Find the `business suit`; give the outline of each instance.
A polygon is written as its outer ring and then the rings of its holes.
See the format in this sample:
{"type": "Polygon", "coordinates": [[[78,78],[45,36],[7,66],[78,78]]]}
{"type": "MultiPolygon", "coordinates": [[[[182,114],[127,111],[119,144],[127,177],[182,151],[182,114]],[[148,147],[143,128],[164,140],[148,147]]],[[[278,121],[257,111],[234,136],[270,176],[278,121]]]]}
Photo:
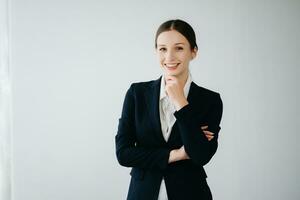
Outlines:
{"type": "Polygon", "coordinates": [[[211,193],[206,181],[206,174],[203,166],[208,163],[217,150],[218,142],[218,134],[220,130],[220,123],[222,115],[222,101],[219,94],[210,90],[199,86],[192,82],[190,87],[190,91],[187,100],[190,103],[174,113],[176,120],[169,139],[167,142],[163,138],[161,130],[158,105],[161,76],[159,79],[146,82],[133,83],[130,87],[126,94],[123,106],[122,114],[119,120],[118,132],[115,138],[117,159],[122,166],[132,167],[130,174],[132,175],[127,198],[129,200],[156,200],[162,178],[164,177],[167,189],[169,200],[180,200],[187,199],[189,200],[212,199],[211,193]],[[170,151],[181,147],[183,144],[190,160],[183,160],[168,164],[168,160],[170,151]],[[200,127],[208,124],[208,130],[214,133],[214,138],[209,142],[200,127]]]}

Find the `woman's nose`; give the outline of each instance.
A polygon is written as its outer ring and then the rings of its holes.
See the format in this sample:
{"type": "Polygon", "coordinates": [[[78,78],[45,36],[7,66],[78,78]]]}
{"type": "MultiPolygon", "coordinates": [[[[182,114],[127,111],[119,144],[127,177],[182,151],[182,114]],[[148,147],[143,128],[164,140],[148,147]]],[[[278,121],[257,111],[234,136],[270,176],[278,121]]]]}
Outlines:
{"type": "Polygon", "coordinates": [[[170,61],[174,60],[175,56],[173,51],[168,51],[167,53],[166,51],[165,58],[166,61],[170,61]]]}

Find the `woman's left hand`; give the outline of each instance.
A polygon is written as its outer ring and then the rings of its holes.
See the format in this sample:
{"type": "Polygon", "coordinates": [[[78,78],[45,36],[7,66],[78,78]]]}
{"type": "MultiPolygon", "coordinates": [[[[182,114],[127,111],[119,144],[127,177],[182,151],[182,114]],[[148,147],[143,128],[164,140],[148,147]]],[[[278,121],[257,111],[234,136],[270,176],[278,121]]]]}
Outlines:
{"type": "Polygon", "coordinates": [[[187,154],[184,148],[184,146],[180,146],[182,147],[178,149],[174,149],[170,152],[169,157],[168,163],[170,163],[182,160],[190,159],[190,158],[187,154]]]}
{"type": "Polygon", "coordinates": [[[208,126],[202,126],[201,128],[203,131],[205,135],[209,141],[213,139],[214,138],[213,134],[214,136],[214,133],[207,130],[204,130],[208,128],[208,126]]]}
{"type": "Polygon", "coordinates": [[[188,102],[184,95],[183,86],[181,85],[180,84],[178,80],[175,76],[167,75],[166,76],[166,91],[168,96],[175,106],[177,111],[181,109],[183,107],[188,104],[188,102]]]}

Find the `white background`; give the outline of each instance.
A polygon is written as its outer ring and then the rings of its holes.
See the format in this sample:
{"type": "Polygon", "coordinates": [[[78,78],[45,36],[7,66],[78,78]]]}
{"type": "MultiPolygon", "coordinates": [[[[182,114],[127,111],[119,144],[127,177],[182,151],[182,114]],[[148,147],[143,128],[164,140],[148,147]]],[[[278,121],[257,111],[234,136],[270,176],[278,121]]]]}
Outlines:
{"type": "Polygon", "coordinates": [[[215,200],[265,200],[299,199],[299,162],[299,96],[299,69],[300,1],[265,1],[258,0],[246,1],[233,0],[223,1],[178,0],[170,1],[125,1],[11,0],[11,30],[13,113],[12,192],[14,200],[100,200],[118,200],[126,198],[130,177],[128,168],[121,167],[116,160],[114,137],[116,133],[125,93],[132,82],[152,80],[159,78],[161,72],[154,50],[154,36],[159,25],[169,19],[179,18],[185,20],[192,25],[196,33],[199,50],[198,56],[191,64],[191,71],[194,81],[199,85],[221,93],[224,109],[217,153],[205,167],[208,177],[207,181],[210,186],[215,200]]]}

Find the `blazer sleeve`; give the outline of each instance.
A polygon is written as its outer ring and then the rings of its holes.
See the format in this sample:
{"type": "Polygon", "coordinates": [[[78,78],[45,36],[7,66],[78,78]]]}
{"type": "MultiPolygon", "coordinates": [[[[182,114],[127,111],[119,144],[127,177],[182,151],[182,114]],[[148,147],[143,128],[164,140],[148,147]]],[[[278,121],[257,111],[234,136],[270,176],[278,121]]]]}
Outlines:
{"type": "Polygon", "coordinates": [[[217,93],[216,98],[214,98],[213,102],[209,111],[207,115],[203,116],[196,116],[200,114],[198,114],[190,103],[174,113],[177,120],[180,132],[185,149],[186,152],[193,162],[199,165],[204,165],[208,163],[216,152],[218,145],[218,136],[220,129],[220,123],[222,116],[223,108],[223,104],[219,93],[217,93]],[[204,133],[200,127],[208,124],[208,130],[214,133],[214,138],[209,141],[206,137],[204,133]]]}
{"type": "Polygon", "coordinates": [[[140,146],[136,146],[136,141],[135,112],[135,108],[134,87],[133,83],[128,90],[126,94],[123,106],[121,117],[119,120],[117,135],[115,137],[116,153],[117,159],[120,165],[127,167],[135,167],[147,169],[163,169],[167,168],[169,156],[171,150],[166,148],[148,148],[140,146]]]}

